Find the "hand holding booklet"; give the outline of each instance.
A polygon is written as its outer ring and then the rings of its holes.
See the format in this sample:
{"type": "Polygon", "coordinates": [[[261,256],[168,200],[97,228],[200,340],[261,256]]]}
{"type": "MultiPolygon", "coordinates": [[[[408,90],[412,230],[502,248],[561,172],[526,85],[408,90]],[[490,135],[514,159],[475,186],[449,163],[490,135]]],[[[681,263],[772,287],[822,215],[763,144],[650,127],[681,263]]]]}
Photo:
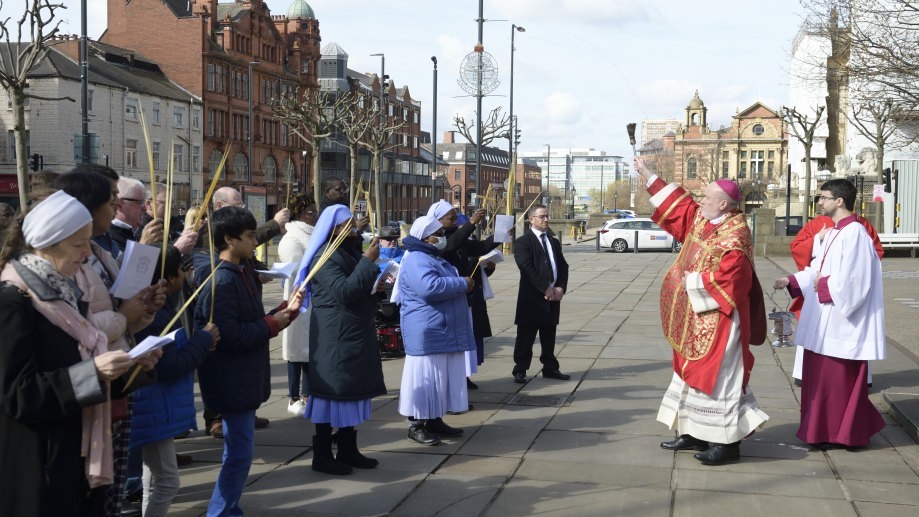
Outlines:
{"type": "Polygon", "coordinates": [[[117,298],[126,300],[131,298],[145,288],[150,287],[160,250],[155,247],[128,240],[124,253],[121,268],[110,290],[110,294],[117,298]]]}
{"type": "Polygon", "coordinates": [[[377,277],[370,294],[375,294],[379,291],[378,287],[381,283],[381,281],[385,281],[391,285],[395,283],[399,273],[400,265],[394,261],[389,261],[377,277]]]}
{"type": "Polygon", "coordinates": [[[149,336],[138,344],[128,352],[131,358],[138,358],[150,352],[158,349],[174,341],[178,331],[183,329],[178,329],[164,336],[149,336]]]}

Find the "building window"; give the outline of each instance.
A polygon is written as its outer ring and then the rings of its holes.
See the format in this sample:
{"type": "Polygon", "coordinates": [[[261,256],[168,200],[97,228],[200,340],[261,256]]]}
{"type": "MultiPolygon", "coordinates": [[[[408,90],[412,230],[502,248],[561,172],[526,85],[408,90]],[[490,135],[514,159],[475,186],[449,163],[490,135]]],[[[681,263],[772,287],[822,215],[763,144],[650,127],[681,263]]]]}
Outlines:
{"type": "Polygon", "coordinates": [[[200,172],[200,146],[192,146],[192,163],[191,168],[192,166],[191,172],[200,172]]]}
{"type": "Polygon", "coordinates": [[[469,174],[469,179],[470,181],[474,181],[475,179],[475,175],[474,171],[470,171],[469,174]]]}
{"type": "Polygon", "coordinates": [[[687,173],[686,177],[689,179],[693,179],[697,178],[698,170],[698,165],[696,157],[690,157],[687,161],[687,173]]]}
{"type": "Polygon", "coordinates": [[[742,179],[746,178],[747,174],[747,162],[743,160],[740,164],[740,171],[738,175],[738,179],[742,179]]]}
{"type": "Polygon", "coordinates": [[[222,159],[222,153],[218,150],[214,150],[210,155],[208,165],[209,169],[209,173],[213,176],[216,172],[222,159]]]}
{"type": "Polygon", "coordinates": [[[764,132],[764,128],[761,124],[757,124],[753,126],[752,131],[755,136],[762,136],[764,132]]]}
{"type": "Polygon", "coordinates": [[[275,158],[268,156],[263,163],[262,167],[263,179],[264,182],[277,182],[277,168],[275,158]]]}
{"type": "Polygon", "coordinates": [[[461,171],[460,169],[456,169],[455,172],[455,181],[460,181],[461,179],[461,171]]]}
{"type": "Polygon", "coordinates": [[[153,142],[151,147],[152,149],[152,155],[153,165],[154,169],[159,169],[160,157],[160,142],[153,142]]]}
{"type": "Polygon", "coordinates": [[[775,165],[773,161],[768,161],[766,166],[767,168],[767,176],[770,180],[774,178],[775,170],[775,165]]]}
{"type": "Polygon", "coordinates": [[[215,110],[211,109],[208,112],[208,118],[207,125],[208,123],[207,134],[209,136],[215,136],[215,110]]]}
{"type": "Polygon", "coordinates": [[[729,151],[722,151],[722,165],[721,178],[728,178],[729,170],[729,151]]]}
{"type": "Polygon", "coordinates": [[[152,124],[160,124],[160,112],[161,106],[159,102],[153,102],[152,105],[151,116],[151,120],[152,124]]]}
{"type": "Polygon", "coordinates": [[[243,79],[242,90],[241,94],[244,100],[249,100],[249,92],[250,86],[248,73],[244,73],[246,74],[242,74],[243,79]]]}
{"type": "Polygon", "coordinates": [[[215,89],[216,78],[215,71],[215,66],[212,64],[207,64],[207,87],[208,91],[214,91],[215,89]]]}
{"type": "Polygon", "coordinates": [[[184,153],[185,155],[184,145],[179,144],[175,144],[173,148],[173,170],[175,171],[184,172],[186,168],[185,164],[184,153]]]}
{"type": "Polygon", "coordinates": [[[125,146],[125,163],[126,167],[137,168],[137,139],[127,139],[125,146]]]}
{"type": "Polygon", "coordinates": [[[174,127],[180,128],[184,127],[184,122],[185,108],[180,106],[174,107],[173,119],[174,127]]]}
{"type": "Polygon", "coordinates": [[[137,98],[127,98],[125,101],[125,118],[129,120],[138,121],[138,113],[137,111],[138,107],[137,98]]]}
{"type": "Polygon", "coordinates": [[[761,177],[764,170],[764,151],[751,151],[750,156],[750,171],[752,175],[751,178],[757,179],[761,177]]]}
{"type": "Polygon", "coordinates": [[[201,110],[197,109],[192,110],[192,115],[191,122],[193,130],[200,130],[200,116],[201,110]]]}
{"type": "Polygon", "coordinates": [[[216,65],[215,68],[216,85],[215,87],[217,92],[222,93],[224,90],[223,86],[224,84],[224,74],[223,67],[219,65],[216,65]]]}
{"type": "Polygon", "coordinates": [[[419,123],[419,113],[418,111],[414,111],[413,114],[413,120],[415,124],[419,123]]]}
{"type": "Polygon", "coordinates": [[[247,166],[247,160],[245,156],[241,153],[237,153],[234,159],[233,163],[234,181],[248,181],[247,166]]]}

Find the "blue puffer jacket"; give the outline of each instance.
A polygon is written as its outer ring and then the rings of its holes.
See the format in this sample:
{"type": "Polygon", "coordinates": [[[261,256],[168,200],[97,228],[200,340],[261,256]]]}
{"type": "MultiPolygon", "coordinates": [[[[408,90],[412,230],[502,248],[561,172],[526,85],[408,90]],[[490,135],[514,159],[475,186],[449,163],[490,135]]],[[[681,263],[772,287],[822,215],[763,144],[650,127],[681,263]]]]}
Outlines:
{"type": "MultiPolygon", "coordinates": [[[[175,342],[164,347],[163,354],[156,366],[157,382],[134,391],[134,406],[131,425],[130,444],[132,448],[174,437],[190,429],[196,429],[193,372],[206,358],[212,343],[211,334],[200,329],[190,339],[183,328],[177,333],[175,342]]],[[[169,302],[157,313],[153,323],[135,336],[139,342],[150,335],[158,335],[176,313],[175,307],[169,302]]]]}
{"type": "MultiPolygon", "coordinates": [[[[220,413],[256,410],[270,396],[270,382],[269,339],[277,335],[280,330],[274,318],[266,317],[262,300],[262,287],[252,267],[224,262],[218,265],[214,279],[216,287],[213,321],[220,330],[221,339],[216,348],[197,370],[204,404],[208,409],[220,413]]],[[[195,327],[200,330],[209,320],[211,301],[211,290],[209,285],[198,294],[194,313],[195,327]]],[[[195,277],[199,283],[206,278],[211,268],[207,254],[197,254],[195,258],[195,277]]]]}
{"type": "Polygon", "coordinates": [[[420,241],[412,246],[413,237],[407,237],[403,241],[411,252],[403,258],[400,271],[399,286],[401,293],[401,327],[406,354],[416,356],[432,354],[475,350],[475,343],[465,294],[467,287],[466,281],[458,276],[455,268],[442,258],[435,256],[436,247],[420,241]]]}

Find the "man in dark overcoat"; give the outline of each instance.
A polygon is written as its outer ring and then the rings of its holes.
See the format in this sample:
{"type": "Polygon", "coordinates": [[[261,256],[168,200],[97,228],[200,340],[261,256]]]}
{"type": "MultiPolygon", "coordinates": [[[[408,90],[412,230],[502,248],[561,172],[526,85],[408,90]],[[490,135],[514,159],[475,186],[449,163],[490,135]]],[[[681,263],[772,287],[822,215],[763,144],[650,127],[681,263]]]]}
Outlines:
{"type": "Polygon", "coordinates": [[[535,205],[528,213],[530,229],[514,243],[514,257],[521,274],[519,285],[515,321],[517,332],[514,351],[514,381],[521,384],[526,382],[526,371],[530,366],[533,354],[532,349],[538,332],[540,339],[541,349],[540,360],[544,377],[568,381],[570,376],[561,372],[554,352],[556,333],[560,312],[560,303],[567,289],[568,275],[568,265],[563,256],[560,243],[557,239],[548,235],[549,215],[547,207],[543,205],[535,205]]]}

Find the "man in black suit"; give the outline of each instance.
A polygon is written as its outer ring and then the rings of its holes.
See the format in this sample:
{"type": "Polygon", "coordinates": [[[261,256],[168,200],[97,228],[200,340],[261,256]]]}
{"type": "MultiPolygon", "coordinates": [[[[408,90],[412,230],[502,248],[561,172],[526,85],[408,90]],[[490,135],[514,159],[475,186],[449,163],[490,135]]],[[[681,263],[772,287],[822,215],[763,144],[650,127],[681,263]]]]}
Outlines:
{"type": "Polygon", "coordinates": [[[567,288],[568,274],[568,265],[563,256],[559,240],[548,235],[549,218],[547,206],[535,205],[528,214],[530,230],[514,242],[514,259],[521,273],[519,285],[515,321],[517,332],[514,351],[514,381],[521,384],[526,382],[526,372],[532,360],[532,348],[538,332],[540,338],[541,350],[540,360],[544,377],[568,381],[570,376],[561,372],[554,351],[557,326],[559,322],[560,304],[567,288]]]}

